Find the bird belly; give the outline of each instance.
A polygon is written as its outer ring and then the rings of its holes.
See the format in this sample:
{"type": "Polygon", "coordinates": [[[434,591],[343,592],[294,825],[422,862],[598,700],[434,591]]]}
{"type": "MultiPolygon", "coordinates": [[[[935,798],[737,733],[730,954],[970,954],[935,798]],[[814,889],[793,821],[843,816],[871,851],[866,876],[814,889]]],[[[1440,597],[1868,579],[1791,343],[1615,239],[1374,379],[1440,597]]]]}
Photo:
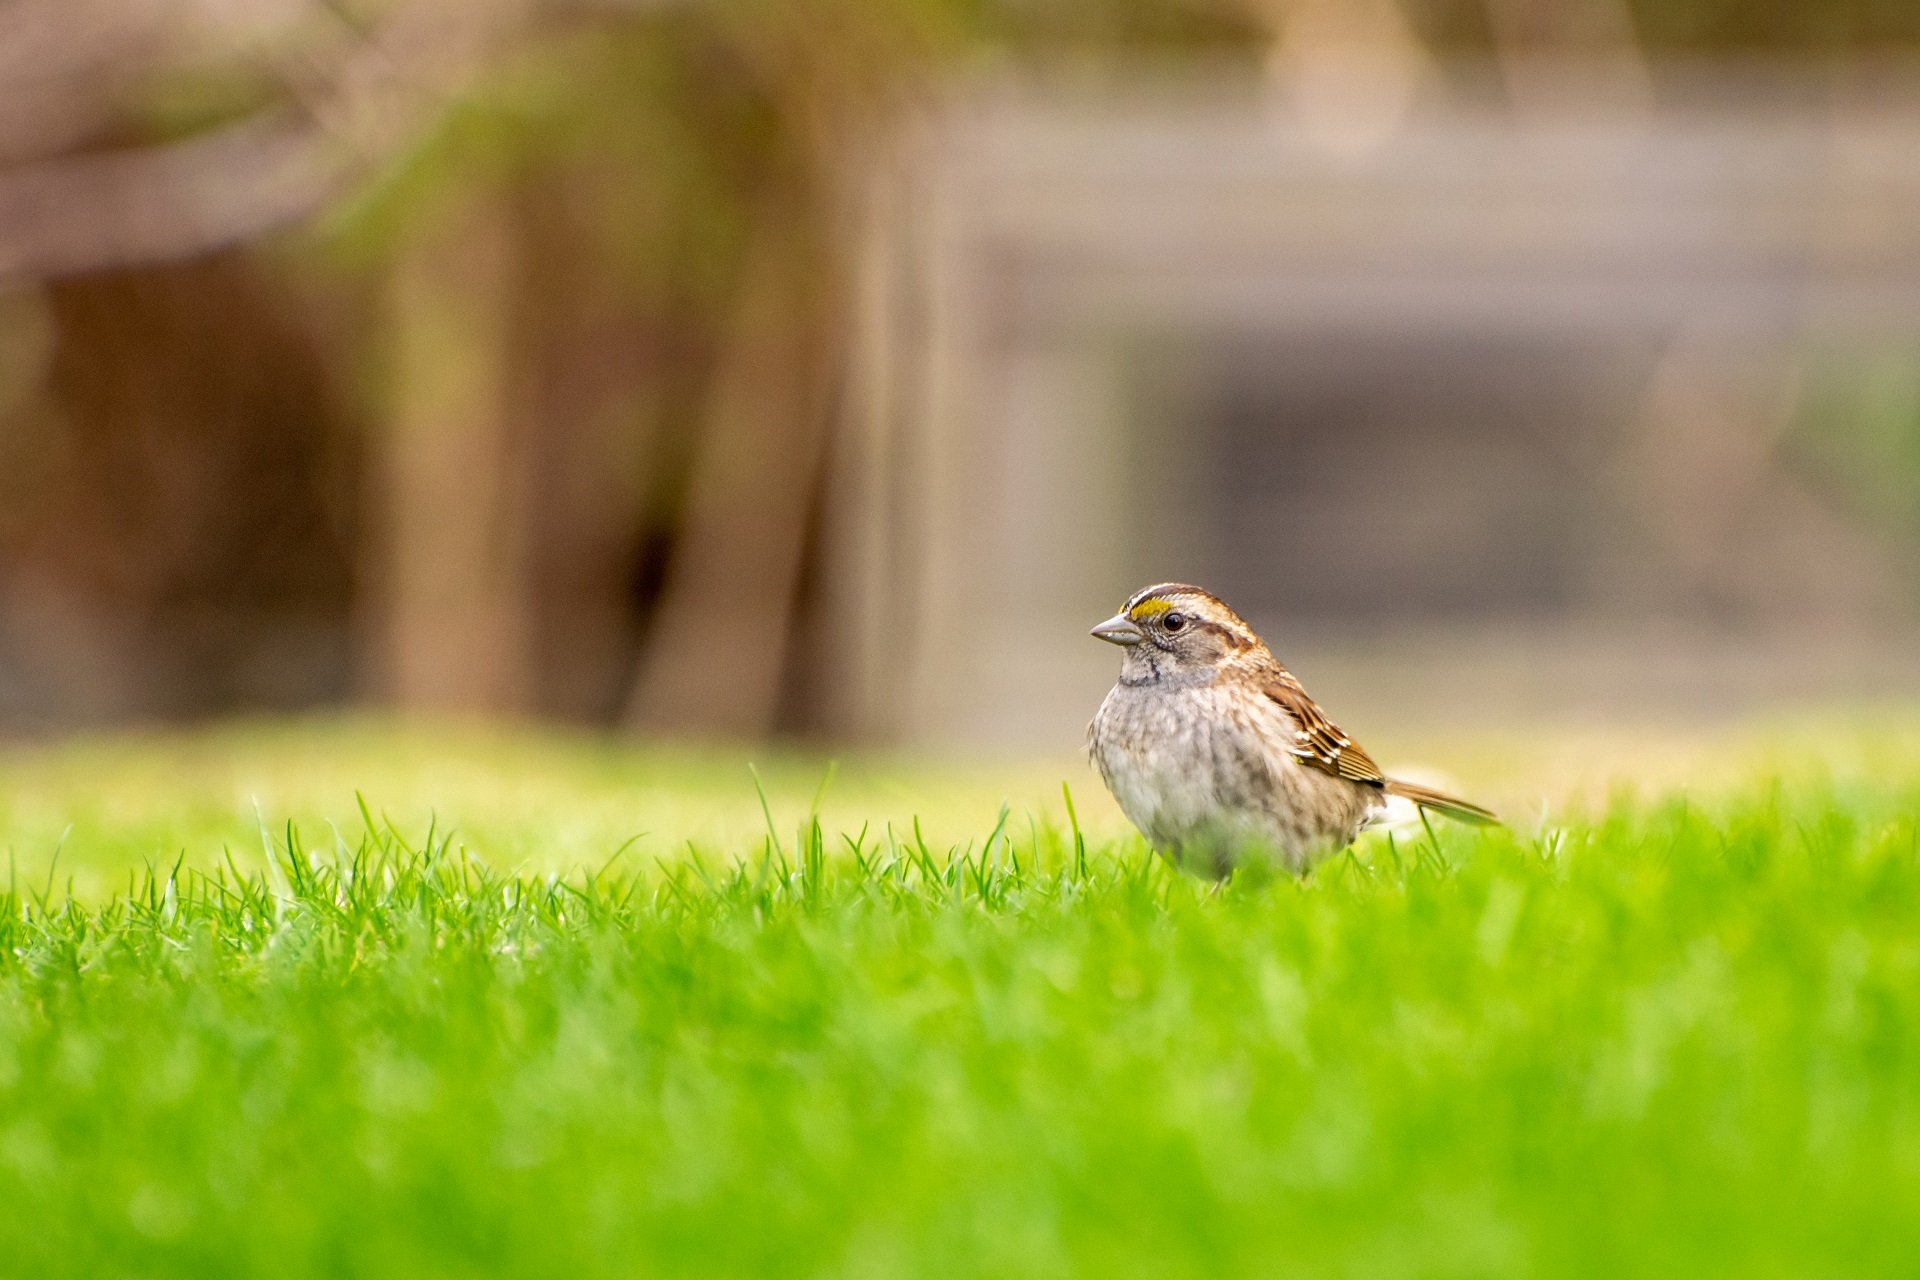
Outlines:
{"type": "Polygon", "coordinates": [[[1093,722],[1090,743],[1093,759],[1123,812],[1157,848],[1196,870],[1222,876],[1250,857],[1268,857],[1300,870],[1320,851],[1341,847],[1353,839],[1375,802],[1368,789],[1300,765],[1288,753],[1292,729],[1284,714],[1231,697],[1229,690],[1210,685],[1175,691],[1116,685],[1093,722]]]}

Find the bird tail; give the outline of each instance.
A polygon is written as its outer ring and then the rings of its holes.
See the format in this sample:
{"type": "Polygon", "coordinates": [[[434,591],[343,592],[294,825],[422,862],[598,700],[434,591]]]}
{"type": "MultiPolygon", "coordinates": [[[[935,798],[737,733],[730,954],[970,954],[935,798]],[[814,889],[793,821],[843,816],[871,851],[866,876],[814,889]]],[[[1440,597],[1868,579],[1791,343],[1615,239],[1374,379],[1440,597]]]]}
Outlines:
{"type": "Polygon", "coordinates": [[[1500,821],[1493,812],[1483,807],[1424,786],[1390,778],[1383,784],[1386,795],[1401,797],[1424,809],[1436,811],[1456,820],[1475,825],[1500,825],[1500,821]]]}

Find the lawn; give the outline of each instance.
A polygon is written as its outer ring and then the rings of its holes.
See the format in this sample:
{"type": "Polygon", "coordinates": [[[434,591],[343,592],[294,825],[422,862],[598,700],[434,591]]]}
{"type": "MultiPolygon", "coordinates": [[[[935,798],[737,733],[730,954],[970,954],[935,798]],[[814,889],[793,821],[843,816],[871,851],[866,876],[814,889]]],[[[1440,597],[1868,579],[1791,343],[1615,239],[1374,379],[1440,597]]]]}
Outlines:
{"type": "Polygon", "coordinates": [[[1344,1276],[1912,1274],[1920,1240],[1920,733],[1785,726],[1750,733],[1705,786],[1640,775],[1610,797],[1535,795],[1564,750],[1486,749],[1495,800],[1548,809],[1491,833],[1451,827],[1367,844],[1306,880],[1245,878],[1217,891],[1166,870],[1117,824],[1083,767],[847,763],[819,800],[820,761],[763,761],[765,810],[741,759],[495,734],[432,751],[420,735],[299,726],[15,751],[0,766],[0,814],[16,869],[0,909],[0,1272],[10,1276],[1344,1276]]]}

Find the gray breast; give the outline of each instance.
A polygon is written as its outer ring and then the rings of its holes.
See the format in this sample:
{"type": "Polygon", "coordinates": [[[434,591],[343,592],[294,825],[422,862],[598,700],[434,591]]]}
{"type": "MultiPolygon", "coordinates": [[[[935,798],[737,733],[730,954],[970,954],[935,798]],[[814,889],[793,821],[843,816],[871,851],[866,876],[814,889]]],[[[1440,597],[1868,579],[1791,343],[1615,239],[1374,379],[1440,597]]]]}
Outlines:
{"type": "Polygon", "coordinates": [[[1300,765],[1285,752],[1293,727],[1279,706],[1251,706],[1216,685],[1178,688],[1115,686],[1089,728],[1092,758],[1124,813],[1154,843],[1167,851],[1206,849],[1208,858],[1231,866],[1244,846],[1262,845],[1297,868],[1318,848],[1342,846],[1355,837],[1375,799],[1355,784],[1300,765]]]}

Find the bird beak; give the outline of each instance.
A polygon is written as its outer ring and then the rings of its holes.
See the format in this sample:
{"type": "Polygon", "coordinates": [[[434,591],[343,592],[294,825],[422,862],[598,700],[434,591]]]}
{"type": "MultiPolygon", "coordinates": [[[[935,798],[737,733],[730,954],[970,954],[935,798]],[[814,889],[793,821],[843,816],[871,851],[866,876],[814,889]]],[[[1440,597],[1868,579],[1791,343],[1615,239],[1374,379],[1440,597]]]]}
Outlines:
{"type": "Polygon", "coordinates": [[[1122,614],[1109,619],[1091,629],[1090,635],[1117,645],[1132,646],[1145,640],[1145,633],[1131,620],[1122,614]]]}

